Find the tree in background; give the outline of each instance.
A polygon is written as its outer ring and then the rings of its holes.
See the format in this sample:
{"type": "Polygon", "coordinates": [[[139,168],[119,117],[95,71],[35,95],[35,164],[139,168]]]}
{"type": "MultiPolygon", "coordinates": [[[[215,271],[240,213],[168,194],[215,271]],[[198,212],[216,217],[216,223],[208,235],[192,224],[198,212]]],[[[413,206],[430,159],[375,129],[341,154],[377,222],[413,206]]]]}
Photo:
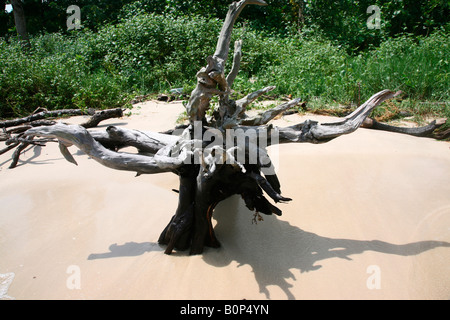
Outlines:
{"type": "Polygon", "coordinates": [[[8,28],[8,24],[9,16],[5,9],[6,7],[6,0],[0,0],[0,35],[2,35],[7,34],[8,28]]]}
{"type": "Polygon", "coordinates": [[[30,47],[30,42],[27,30],[25,14],[22,2],[21,0],[11,0],[12,7],[13,9],[14,19],[17,32],[24,43],[24,46],[29,47],[30,47]]]}
{"type": "MultiPolygon", "coordinates": [[[[388,38],[407,33],[426,36],[436,29],[449,26],[450,4],[447,0],[341,0],[337,1],[321,0],[267,0],[269,6],[247,11],[242,14],[241,21],[248,21],[247,25],[251,28],[285,36],[295,33],[318,34],[343,46],[350,52],[357,52],[379,44],[388,38]],[[373,5],[380,9],[381,23],[380,28],[369,29],[366,23],[371,14],[366,10],[373,5]]],[[[66,10],[71,4],[81,7],[82,25],[86,28],[97,31],[107,24],[114,24],[125,18],[130,18],[140,13],[170,14],[176,16],[191,16],[196,15],[204,17],[223,19],[232,0],[88,0],[13,0],[18,5],[22,5],[26,15],[28,33],[32,35],[44,32],[67,32],[66,23],[67,15],[66,10]]],[[[0,36],[11,35],[11,28],[14,24],[13,15],[0,12],[0,36]]],[[[5,0],[1,0],[0,5],[4,6],[5,0]]]]}
{"type": "Polygon", "coordinates": [[[304,18],[308,27],[314,27],[328,39],[335,40],[340,44],[357,51],[366,49],[371,45],[377,45],[388,37],[393,37],[406,32],[416,35],[427,35],[434,30],[448,25],[450,13],[450,3],[446,0],[376,0],[342,0],[338,1],[320,0],[292,0],[298,4],[305,3],[304,18]],[[371,14],[366,11],[371,5],[375,5],[380,9],[381,23],[380,29],[368,29],[366,23],[371,14]]]}

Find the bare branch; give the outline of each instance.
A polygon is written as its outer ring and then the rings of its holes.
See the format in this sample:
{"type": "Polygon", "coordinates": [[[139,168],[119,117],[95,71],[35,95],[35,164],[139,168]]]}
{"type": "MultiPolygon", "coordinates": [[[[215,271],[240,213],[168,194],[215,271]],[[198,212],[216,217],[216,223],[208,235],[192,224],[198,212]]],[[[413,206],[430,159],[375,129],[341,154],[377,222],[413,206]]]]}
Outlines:
{"type": "Polygon", "coordinates": [[[297,105],[301,102],[301,98],[298,98],[282,104],[276,107],[266,111],[256,116],[249,118],[241,120],[241,124],[244,125],[254,126],[267,124],[270,120],[274,119],[276,116],[297,105]]]}
{"type": "Polygon", "coordinates": [[[94,113],[90,119],[81,125],[82,126],[86,128],[91,128],[95,127],[102,121],[111,118],[119,118],[123,116],[123,112],[122,108],[115,108],[117,109],[112,109],[104,110],[94,113]]]}
{"type": "Polygon", "coordinates": [[[237,106],[240,110],[245,111],[246,107],[252,103],[258,98],[267,93],[275,89],[277,87],[273,86],[269,86],[249,94],[243,98],[240,99],[235,102],[237,106]]]}
{"type": "Polygon", "coordinates": [[[25,124],[29,124],[33,126],[48,125],[55,124],[48,122],[39,122],[37,121],[49,118],[66,116],[89,115],[93,116],[89,120],[81,125],[87,128],[95,127],[102,121],[106,119],[122,117],[123,116],[123,112],[121,108],[103,110],[96,112],[92,109],[89,109],[86,111],[79,109],[72,109],[54,110],[50,111],[46,110],[39,112],[34,113],[26,117],[16,119],[1,121],[0,123],[0,127],[5,128],[19,126],[25,124]]]}
{"type": "Polygon", "coordinates": [[[62,142],[65,146],[70,145],[74,145],[82,151],[98,162],[107,167],[118,170],[133,171],[139,174],[150,174],[174,171],[180,167],[183,163],[182,155],[177,158],[162,156],[158,154],[152,157],[134,154],[114,152],[104,147],[92,137],[86,129],[77,125],[67,125],[60,123],[51,126],[40,127],[29,129],[25,134],[30,137],[35,136],[41,136],[55,138],[62,142]]]}
{"type": "Polygon", "coordinates": [[[229,49],[231,38],[232,30],[235,22],[237,18],[240,14],[243,9],[246,5],[253,4],[262,6],[266,6],[268,4],[262,0],[242,0],[238,2],[233,2],[230,6],[222,28],[219,37],[214,55],[214,56],[226,61],[228,56],[229,49]]]}
{"type": "Polygon", "coordinates": [[[280,143],[293,142],[302,142],[321,143],[329,141],[343,134],[348,134],[358,129],[366,118],[376,106],[380,104],[384,101],[393,97],[399,94],[388,90],[384,90],[374,95],[351,114],[340,121],[331,123],[326,123],[322,124],[316,121],[312,121],[308,120],[303,123],[284,128],[279,128],[279,133],[280,143]]]}
{"type": "MultiPolygon", "coordinates": [[[[20,143],[20,144],[16,149],[14,152],[12,159],[12,162],[9,167],[11,169],[16,167],[18,163],[21,152],[28,146],[29,146],[30,143],[26,141],[24,141],[20,143]]],[[[27,140],[31,141],[34,138],[32,137],[27,137],[27,140]]]]}
{"type": "Polygon", "coordinates": [[[106,132],[100,131],[91,131],[90,133],[93,138],[107,148],[116,151],[129,146],[135,147],[140,153],[148,153],[155,154],[162,148],[168,145],[176,143],[181,138],[174,135],[151,132],[122,128],[114,126],[108,126],[106,132]]]}
{"type": "Polygon", "coordinates": [[[66,115],[83,115],[87,114],[94,115],[94,110],[88,110],[88,112],[83,111],[80,109],[65,109],[67,110],[42,111],[23,118],[1,121],[0,123],[0,127],[6,128],[8,127],[17,126],[34,121],[44,119],[50,117],[60,117],[66,115]]]}
{"type": "Polygon", "coordinates": [[[378,130],[382,130],[392,132],[406,134],[418,137],[429,137],[433,136],[433,132],[444,124],[446,123],[447,119],[438,119],[433,121],[426,126],[409,128],[410,127],[399,127],[393,126],[383,123],[381,123],[372,118],[368,118],[363,122],[362,127],[367,128],[378,130]]]}
{"type": "Polygon", "coordinates": [[[242,40],[237,40],[235,43],[234,49],[233,64],[229,74],[228,75],[226,79],[229,87],[231,88],[238,73],[239,72],[242,55],[242,40]]]}
{"type": "Polygon", "coordinates": [[[0,150],[0,155],[1,155],[13,149],[18,146],[19,146],[20,142],[16,142],[12,144],[4,148],[5,149],[0,150]]]}

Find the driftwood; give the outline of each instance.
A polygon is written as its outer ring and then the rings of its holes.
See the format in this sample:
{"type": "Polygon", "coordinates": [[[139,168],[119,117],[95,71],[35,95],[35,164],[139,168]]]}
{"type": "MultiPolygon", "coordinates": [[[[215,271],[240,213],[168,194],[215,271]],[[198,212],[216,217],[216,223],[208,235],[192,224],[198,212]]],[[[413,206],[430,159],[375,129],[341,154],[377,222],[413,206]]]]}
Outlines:
{"type": "Polygon", "coordinates": [[[16,119],[1,121],[0,126],[2,128],[6,128],[13,127],[25,124],[34,122],[35,121],[53,117],[69,116],[84,115],[88,114],[92,115],[94,112],[93,110],[89,110],[86,112],[80,109],[66,109],[64,110],[55,110],[51,111],[45,110],[38,112],[35,111],[34,113],[26,117],[16,119]]]}
{"type": "Polygon", "coordinates": [[[100,122],[106,119],[110,118],[121,117],[123,116],[123,112],[121,108],[112,109],[104,110],[97,112],[93,109],[89,109],[85,111],[80,109],[74,109],[52,110],[53,111],[44,110],[39,112],[35,112],[32,114],[26,117],[15,119],[10,120],[0,121],[0,128],[4,128],[15,127],[26,124],[35,125],[33,126],[42,125],[46,124],[43,122],[39,122],[37,121],[50,118],[55,118],[65,116],[90,115],[91,117],[86,123],[82,124],[83,127],[88,128],[97,126],[100,122]]]}
{"type": "Polygon", "coordinates": [[[32,128],[25,132],[25,138],[39,136],[59,140],[61,152],[68,161],[76,163],[66,147],[73,144],[101,164],[114,169],[132,171],[138,174],[151,174],[163,172],[171,172],[179,176],[179,202],[175,213],[159,238],[159,243],[166,246],[165,253],[169,254],[176,250],[190,250],[190,254],[201,254],[205,246],[220,247],[211,222],[215,206],[221,201],[235,194],[241,195],[247,207],[255,212],[254,221],[261,220],[260,214],[283,214],[267,197],[275,203],[287,202],[292,199],[281,195],[281,186],[266,150],[268,146],[281,143],[324,143],[358,129],[375,107],[397,94],[388,90],[379,91],[348,116],[332,123],[320,123],[316,121],[308,121],[284,128],[271,126],[268,122],[276,116],[299,104],[302,99],[293,99],[273,109],[264,112],[254,117],[249,117],[245,114],[246,108],[257,98],[274,88],[264,88],[235,101],[230,95],[233,82],[239,70],[242,54],[242,41],[235,42],[232,69],[225,77],[225,68],[228,56],[233,25],[243,8],[248,4],[267,5],[263,0],[242,0],[231,4],[218,39],[215,53],[207,59],[207,65],[197,72],[197,84],[186,106],[190,124],[163,133],[145,132],[109,126],[105,131],[88,131],[80,126],[59,124],[32,128]],[[119,152],[122,148],[132,146],[138,150],[137,154],[119,152]],[[211,99],[214,95],[219,97],[218,105],[212,106],[211,99]],[[212,108],[210,115],[206,112],[212,108]]]}
{"type": "Polygon", "coordinates": [[[434,120],[426,126],[418,127],[399,127],[381,123],[376,120],[372,118],[368,118],[363,122],[362,127],[367,128],[392,132],[405,134],[414,136],[419,137],[430,137],[438,139],[444,139],[449,136],[449,132],[443,132],[439,133],[436,130],[446,123],[447,119],[446,118],[434,120]]]}
{"type": "Polygon", "coordinates": [[[48,126],[55,125],[57,122],[53,120],[47,120],[50,118],[65,116],[87,115],[87,114],[92,116],[84,123],[80,125],[81,127],[88,128],[96,127],[101,121],[111,118],[123,117],[123,111],[120,107],[115,109],[111,109],[99,111],[97,112],[91,109],[85,111],[78,109],[70,109],[50,111],[46,110],[36,112],[27,117],[17,119],[2,121],[0,123],[0,127],[4,129],[0,136],[0,141],[5,141],[6,147],[0,151],[1,155],[15,148],[15,150],[12,156],[12,161],[9,168],[11,169],[16,167],[19,160],[20,155],[28,146],[33,145],[45,146],[45,142],[54,141],[53,139],[40,140],[38,141],[29,136],[25,137],[24,133],[28,130],[34,127],[48,126]]]}
{"type": "Polygon", "coordinates": [[[91,116],[87,121],[80,125],[83,127],[86,128],[92,128],[98,126],[99,123],[107,119],[114,118],[119,118],[123,116],[123,112],[122,108],[114,108],[116,109],[111,109],[98,111],[91,115],[91,116]]]}
{"type": "Polygon", "coordinates": [[[437,132],[433,132],[433,137],[436,139],[441,140],[450,138],[450,129],[445,129],[447,130],[442,130],[437,132]]]}

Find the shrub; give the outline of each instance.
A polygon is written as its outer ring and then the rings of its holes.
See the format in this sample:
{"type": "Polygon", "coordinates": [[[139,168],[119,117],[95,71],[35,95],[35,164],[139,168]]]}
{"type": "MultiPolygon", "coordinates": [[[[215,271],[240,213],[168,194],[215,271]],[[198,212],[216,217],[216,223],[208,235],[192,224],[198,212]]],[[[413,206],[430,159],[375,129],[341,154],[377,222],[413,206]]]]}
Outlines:
{"type": "Polygon", "coordinates": [[[10,117],[27,115],[39,107],[50,109],[57,109],[82,107],[105,108],[122,106],[127,95],[124,93],[123,80],[120,76],[110,74],[106,77],[104,71],[91,72],[89,60],[86,51],[88,45],[84,36],[73,38],[56,34],[49,34],[32,38],[32,51],[23,51],[19,42],[13,40],[10,44],[0,41],[0,65],[2,72],[0,76],[0,117],[10,117]],[[87,98],[88,94],[96,98],[87,98]]]}
{"type": "Polygon", "coordinates": [[[142,91],[157,90],[170,87],[183,85],[184,81],[189,77],[195,80],[194,75],[205,63],[207,55],[211,55],[211,48],[214,48],[216,38],[222,23],[216,19],[208,20],[198,17],[176,17],[141,13],[117,24],[106,27],[100,31],[93,41],[92,51],[98,56],[103,56],[103,68],[107,67],[115,72],[125,75],[128,85],[142,91]]]}
{"type": "Polygon", "coordinates": [[[439,31],[427,37],[422,37],[416,38],[406,35],[393,39],[387,40],[377,49],[364,54],[362,59],[357,60],[361,65],[359,68],[362,79],[364,79],[363,89],[366,94],[384,88],[390,88],[393,90],[402,90],[408,97],[420,100],[428,99],[433,100],[450,100],[450,95],[448,89],[450,86],[450,41],[448,35],[439,31]]]}
{"type": "MultiPolygon", "coordinates": [[[[320,97],[329,102],[335,100],[341,103],[356,103],[368,98],[375,92],[385,89],[402,90],[407,97],[417,100],[450,101],[450,94],[448,90],[450,86],[450,38],[446,32],[438,31],[427,37],[414,37],[406,35],[383,42],[380,47],[355,56],[349,54],[341,47],[334,45],[333,42],[317,38],[306,39],[298,36],[287,39],[265,39],[250,50],[250,58],[245,51],[243,59],[257,60],[257,66],[249,75],[254,77],[257,81],[251,85],[250,89],[259,88],[272,84],[277,86],[276,93],[281,94],[291,94],[307,99],[314,97],[320,97]],[[267,51],[258,55],[256,59],[252,55],[252,49],[267,51]]],[[[245,89],[249,89],[245,79],[238,81],[245,89]]]]}

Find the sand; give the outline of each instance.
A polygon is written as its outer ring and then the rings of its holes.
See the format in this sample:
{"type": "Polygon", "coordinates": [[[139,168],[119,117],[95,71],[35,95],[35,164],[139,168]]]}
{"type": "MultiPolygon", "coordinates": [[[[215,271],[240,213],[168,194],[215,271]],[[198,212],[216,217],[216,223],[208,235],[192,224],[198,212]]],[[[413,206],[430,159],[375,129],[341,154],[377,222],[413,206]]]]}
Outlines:
{"type": "MultiPolygon", "coordinates": [[[[237,195],[220,203],[214,214],[215,231],[222,245],[220,249],[206,248],[202,255],[188,256],[186,252],[176,252],[168,257],[157,241],[160,233],[174,213],[177,205],[177,194],[170,190],[178,187],[178,177],[170,173],[135,177],[133,173],[112,170],[100,165],[72,147],[78,166],[68,163],[60,153],[56,144],[27,150],[16,169],[8,169],[11,153],[0,157],[0,299],[289,299],[450,299],[450,143],[367,129],[359,129],[355,132],[322,145],[302,144],[288,144],[270,148],[282,186],[282,194],[293,199],[291,203],[278,205],[283,211],[282,217],[264,216],[264,220],[252,225],[253,215],[237,195]]],[[[130,116],[102,122],[100,130],[111,124],[138,129],[158,131],[172,128],[183,108],[181,103],[146,102],[135,105],[130,116]]],[[[273,122],[281,126],[303,121],[305,117],[290,115],[273,122]]],[[[63,121],[70,123],[81,123],[84,117],[74,117],[63,121]]],[[[324,121],[324,117],[306,116],[324,121]]]]}

